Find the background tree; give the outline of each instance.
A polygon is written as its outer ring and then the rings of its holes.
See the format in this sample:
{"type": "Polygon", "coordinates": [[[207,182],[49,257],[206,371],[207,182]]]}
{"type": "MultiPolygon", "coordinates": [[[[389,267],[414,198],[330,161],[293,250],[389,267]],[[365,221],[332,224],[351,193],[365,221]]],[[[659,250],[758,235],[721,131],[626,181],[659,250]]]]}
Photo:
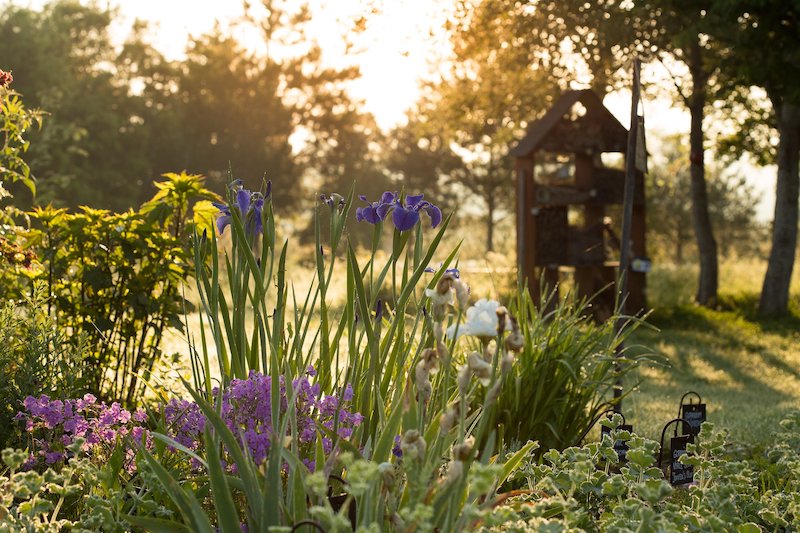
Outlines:
{"type": "MultiPolygon", "coordinates": [[[[393,162],[396,168],[405,166],[404,175],[410,179],[421,179],[432,172],[435,176],[446,175],[440,182],[461,196],[461,205],[479,207],[483,212],[486,231],[486,251],[494,250],[494,229],[499,219],[514,211],[513,197],[514,183],[508,151],[513,142],[523,134],[528,124],[544,112],[557,92],[557,83],[544,72],[531,68],[524,50],[512,46],[515,37],[508,32],[509,18],[488,16],[471,18],[463,13],[453,30],[454,57],[449,72],[440,80],[426,87],[426,94],[414,110],[414,116],[404,134],[412,136],[405,143],[407,154],[423,155],[438,162],[431,168],[413,170],[411,164],[398,164],[397,151],[393,162]]],[[[478,4],[478,8],[493,9],[494,3],[478,4]]]]}
{"type": "MultiPolygon", "coordinates": [[[[691,173],[687,146],[681,142],[681,136],[671,136],[662,140],[660,161],[651,161],[650,172],[646,177],[649,239],[650,249],[658,255],[677,264],[682,264],[697,254],[696,247],[691,246],[694,241],[691,224],[691,173]]],[[[724,256],[758,254],[762,228],[756,220],[756,209],[758,198],[752,187],[747,184],[746,177],[716,163],[711,163],[707,169],[709,216],[715,233],[719,238],[719,249],[724,256]]]]}
{"type": "Polygon", "coordinates": [[[136,177],[144,170],[141,155],[129,149],[131,139],[136,135],[138,127],[126,112],[128,105],[128,89],[117,82],[113,68],[116,56],[107,33],[114,14],[93,5],[85,6],[73,1],[61,1],[46,5],[40,12],[8,5],[0,15],[0,39],[3,43],[3,55],[8,67],[14,71],[16,89],[25,96],[30,105],[48,111],[50,115],[39,133],[32,138],[30,161],[32,171],[40,181],[39,201],[67,205],[104,202],[118,210],[137,203],[136,177]]]}
{"type": "MultiPolygon", "coordinates": [[[[788,310],[789,292],[797,245],[798,208],[800,144],[800,54],[797,43],[800,32],[800,2],[793,0],[782,3],[780,9],[770,4],[752,0],[717,0],[712,7],[737,30],[713,35],[725,45],[724,68],[734,76],[737,84],[744,87],[757,86],[765,90],[771,103],[779,138],[776,159],[778,167],[776,185],[776,202],[772,233],[772,244],[759,304],[759,313],[764,316],[784,313],[788,310]]],[[[769,153],[768,149],[762,148],[763,153],[769,153]]]]}

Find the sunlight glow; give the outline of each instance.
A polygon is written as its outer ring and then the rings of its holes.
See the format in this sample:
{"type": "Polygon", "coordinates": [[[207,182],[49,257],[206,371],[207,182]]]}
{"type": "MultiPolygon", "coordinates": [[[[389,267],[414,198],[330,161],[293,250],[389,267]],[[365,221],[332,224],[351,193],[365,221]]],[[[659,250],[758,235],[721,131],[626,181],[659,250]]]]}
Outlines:
{"type": "MultiPolygon", "coordinates": [[[[442,0],[394,0],[390,2],[371,2],[367,0],[342,0],[335,2],[309,0],[312,17],[306,36],[321,44],[325,64],[340,67],[357,64],[362,76],[350,84],[351,95],[363,102],[363,109],[375,116],[380,127],[386,129],[404,121],[404,113],[419,96],[419,80],[435,74],[442,59],[450,53],[450,46],[443,27],[446,17],[453,9],[453,3],[442,0]]],[[[149,21],[152,26],[149,37],[154,46],[171,59],[178,59],[184,55],[187,38],[211,31],[216,24],[225,29],[241,21],[244,11],[241,2],[203,0],[118,0],[117,4],[122,16],[114,36],[119,42],[124,39],[134,19],[149,21]]],[[[235,35],[251,50],[264,51],[263,38],[256,29],[237,26],[235,35]]],[[[250,8],[257,13],[255,5],[250,8]]]]}

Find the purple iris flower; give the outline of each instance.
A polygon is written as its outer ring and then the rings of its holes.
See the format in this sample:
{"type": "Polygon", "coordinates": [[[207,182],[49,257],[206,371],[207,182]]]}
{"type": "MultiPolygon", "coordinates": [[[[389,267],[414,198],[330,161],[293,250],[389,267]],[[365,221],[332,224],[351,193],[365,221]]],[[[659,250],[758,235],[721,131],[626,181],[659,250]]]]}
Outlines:
{"type": "MultiPolygon", "coordinates": [[[[445,274],[450,274],[456,279],[460,279],[460,272],[458,268],[451,268],[445,270],[445,274]]],[[[424,269],[424,272],[429,273],[436,273],[438,270],[430,266],[429,266],[424,269]]],[[[441,263],[440,266],[441,268],[441,263]]]]}
{"type": "MultiPolygon", "coordinates": [[[[242,181],[239,179],[230,182],[229,188],[233,194],[233,205],[244,218],[245,228],[248,235],[255,237],[263,232],[263,215],[262,215],[265,196],[258,192],[252,192],[242,186],[242,181]]],[[[213,204],[219,211],[216,223],[219,233],[222,234],[227,226],[231,224],[232,218],[231,206],[223,203],[213,202],[213,204]]],[[[267,182],[266,197],[267,199],[271,193],[271,182],[267,182]]]]}
{"type": "Polygon", "coordinates": [[[419,210],[424,210],[430,218],[433,229],[438,226],[442,219],[441,209],[427,201],[423,200],[423,194],[417,195],[406,195],[404,202],[397,198],[393,207],[392,220],[396,228],[402,232],[412,229],[420,220],[419,210]]]}
{"type": "Polygon", "coordinates": [[[389,212],[394,206],[398,198],[398,194],[393,192],[387,191],[381,197],[380,201],[376,202],[370,202],[363,194],[358,197],[367,203],[368,207],[361,207],[356,209],[356,217],[357,221],[365,221],[371,224],[377,224],[385,219],[389,212]]]}

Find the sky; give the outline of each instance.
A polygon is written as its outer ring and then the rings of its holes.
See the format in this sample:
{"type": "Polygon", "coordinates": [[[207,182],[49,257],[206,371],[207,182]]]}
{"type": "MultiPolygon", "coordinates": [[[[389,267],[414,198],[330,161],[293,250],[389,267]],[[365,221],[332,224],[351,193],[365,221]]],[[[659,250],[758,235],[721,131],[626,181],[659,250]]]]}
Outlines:
{"type": "MultiPolygon", "coordinates": [[[[364,110],[373,114],[381,128],[388,129],[404,121],[405,113],[419,95],[419,82],[435,75],[442,60],[447,58],[450,50],[446,35],[442,27],[447,15],[453,11],[454,0],[309,0],[313,16],[307,34],[319,42],[323,51],[323,60],[334,66],[343,66],[348,62],[359,65],[361,76],[350,84],[351,95],[363,101],[364,110]],[[346,54],[345,34],[351,36],[352,46],[346,54]],[[352,31],[360,18],[364,23],[357,35],[352,31]]],[[[150,41],[169,58],[177,59],[182,57],[188,37],[210,31],[216,23],[224,27],[243,16],[243,2],[236,0],[110,0],[110,5],[119,7],[121,16],[112,36],[120,42],[124,40],[134,19],[146,20],[151,23],[150,41]]],[[[656,139],[661,136],[689,132],[689,115],[685,109],[664,98],[652,99],[643,102],[649,138],[656,139]]],[[[743,161],[733,170],[746,173],[749,182],[763,198],[758,210],[758,216],[762,221],[771,219],[774,202],[775,167],[757,168],[743,161]]],[[[630,93],[623,91],[608,95],[604,103],[625,126],[629,125],[630,93]]],[[[246,46],[258,49],[262,41],[259,34],[238,28],[236,34],[246,46]]],[[[658,65],[644,67],[644,76],[656,79],[665,73],[658,65]]],[[[39,7],[46,1],[16,2],[39,7]]]]}

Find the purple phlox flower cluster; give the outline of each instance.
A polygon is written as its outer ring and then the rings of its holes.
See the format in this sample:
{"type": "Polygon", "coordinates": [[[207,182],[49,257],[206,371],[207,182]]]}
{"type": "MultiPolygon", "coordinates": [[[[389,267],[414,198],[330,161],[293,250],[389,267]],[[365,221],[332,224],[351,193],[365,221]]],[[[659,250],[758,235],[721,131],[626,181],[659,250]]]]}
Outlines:
{"type": "Polygon", "coordinates": [[[82,399],[51,400],[46,394],[36,398],[29,395],[23,402],[25,410],[16,414],[15,419],[25,421],[26,432],[30,434],[33,442],[32,451],[26,466],[30,468],[43,460],[45,464],[56,464],[68,459],[67,448],[79,438],[84,439],[83,450],[93,457],[103,458],[120,443],[127,445],[126,456],[126,468],[131,472],[135,470],[134,455],[134,445],[144,440],[149,443],[151,438],[147,429],[143,426],[148,416],[140,409],[132,413],[115,402],[107,406],[104,402],[98,403],[96,397],[91,394],[85,394],[82,399]]]}
{"type": "MultiPolygon", "coordinates": [[[[135,471],[135,454],[143,442],[148,449],[152,447],[152,437],[145,424],[148,415],[140,409],[132,413],[116,403],[105,405],[88,393],[82,399],[66,400],[51,400],[47,395],[26,398],[24,402],[25,411],[18,413],[16,419],[24,422],[33,442],[32,453],[26,465],[29,469],[41,463],[54,464],[69,459],[67,448],[78,438],[84,439],[83,450],[92,458],[101,461],[106,460],[117,446],[124,445],[128,472],[135,471]]],[[[365,417],[349,409],[353,396],[352,387],[348,384],[338,396],[323,395],[319,384],[312,384],[309,379],[317,374],[310,366],[305,375],[292,381],[288,388],[282,375],[279,380],[279,413],[286,415],[292,398],[298,434],[285,436],[296,438],[304,464],[312,470],[317,439],[323,427],[336,432],[341,439],[349,439],[365,417]]],[[[222,393],[220,411],[224,422],[258,465],[267,461],[273,438],[272,405],[272,377],[252,371],[248,378],[233,380],[222,393]]],[[[197,402],[174,398],[162,407],[167,435],[186,448],[201,452],[207,420],[197,402]]],[[[236,472],[236,466],[227,452],[223,457],[223,464],[230,472],[236,472]]],[[[325,453],[330,453],[334,444],[326,433],[321,440],[325,453]]],[[[191,458],[192,469],[199,470],[201,465],[191,458]]],[[[213,394],[216,399],[219,392],[215,390],[213,394]]]]}
{"type": "MultiPolygon", "coordinates": [[[[352,399],[352,387],[346,387],[340,399],[334,396],[322,396],[319,384],[312,384],[308,378],[316,375],[316,371],[310,366],[305,376],[293,380],[288,391],[283,376],[279,378],[279,411],[283,416],[287,413],[290,398],[294,395],[294,408],[297,425],[297,439],[306,465],[313,469],[313,463],[308,457],[313,457],[319,424],[333,431],[338,408],[338,434],[341,438],[350,439],[354,429],[362,423],[363,415],[348,410],[347,405],[352,399]]],[[[239,440],[240,445],[248,450],[257,465],[266,462],[272,444],[273,432],[272,409],[272,377],[252,371],[247,379],[234,379],[223,392],[220,408],[222,418],[226,425],[239,440]]],[[[170,431],[178,442],[190,449],[197,450],[202,444],[204,417],[195,403],[182,400],[173,399],[166,407],[165,413],[170,431]]],[[[329,454],[334,443],[326,436],[322,438],[323,449],[329,454]]],[[[227,462],[229,470],[235,471],[235,465],[227,462]]]]}
{"type": "Polygon", "coordinates": [[[265,195],[257,191],[251,191],[243,187],[242,180],[238,179],[228,184],[234,201],[231,205],[217,202],[212,203],[219,211],[216,222],[218,231],[221,235],[227,226],[232,223],[232,206],[242,216],[247,235],[254,238],[263,232],[263,210],[264,202],[271,194],[271,181],[268,180],[265,195]]]}
{"type": "Polygon", "coordinates": [[[164,407],[164,417],[168,434],[176,441],[187,448],[196,449],[200,444],[200,436],[204,430],[205,426],[205,418],[199,407],[196,403],[181,399],[171,399],[164,407]]]}
{"type": "Polygon", "coordinates": [[[441,223],[442,217],[441,210],[435,205],[423,199],[424,195],[406,195],[404,200],[397,192],[386,191],[378,202],[371,202],[363,195],[359,197],[369,205],[356,209],[356,217],[358,221],[364,221],[374,224],[382,222],[391,211],[392,215],[392,222],[397,229],[402,232],[412,229],[420,221],[420,211],[425,211],[431,220],[431,225],[434,229],[441,223]]]}

